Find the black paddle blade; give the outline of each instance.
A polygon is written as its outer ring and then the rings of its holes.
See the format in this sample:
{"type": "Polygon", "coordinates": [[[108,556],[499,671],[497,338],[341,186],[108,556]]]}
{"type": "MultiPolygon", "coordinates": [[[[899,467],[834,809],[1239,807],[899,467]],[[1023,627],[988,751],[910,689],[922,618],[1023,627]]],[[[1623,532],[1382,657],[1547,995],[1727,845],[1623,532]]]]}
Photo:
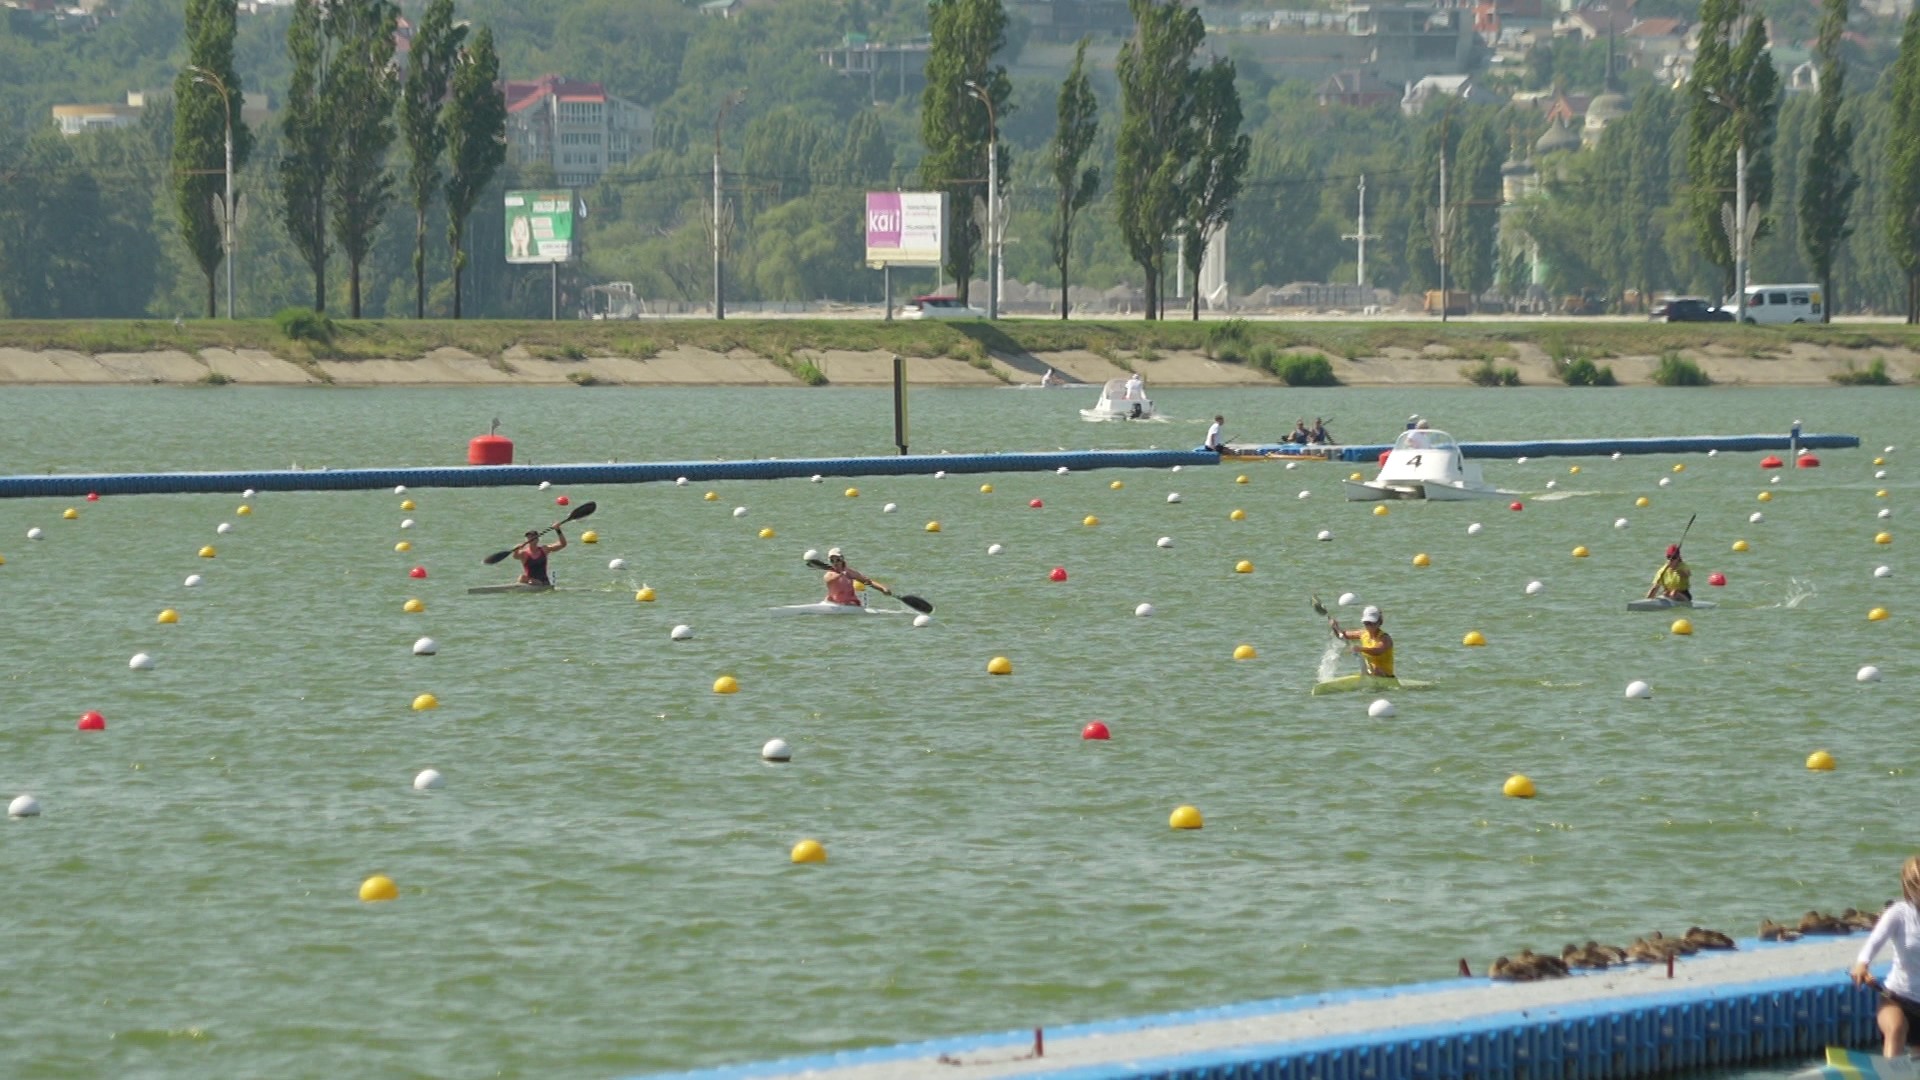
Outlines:
{"type": "Polygon", "coordinates": [[[893,597],[911,609],[924,614],[931,614],[935,607],[928,601],[918,596],[901,594],[893,597]]]}
{"type": "Polygon", "coordinates": [[[590,516],[597,510],[597,502],[590,501],[582,504],[578,507],[558,524],[563,524],[590,516]]]}
{"type": "Polygon", "coordinates": [[[483,559],[483,563],[487,565],[493,565],[502,561],[511,556],[513,549],[509,549],[491,554],[487,556],[483,559]]]}
{"type": "Polygon", "coordinates": [[[1329,612],[1319,600],[1316,595],[1310,597],[1310,606],[1316,613],[1323,617],[1330,617],[1329,612]]]}
{"type": "Polygon", "coordinates": [[[828,563],[815,559],[807,559],[804,563],[808,566],[815,569],[825,571],[833,569],[828,563]]]}

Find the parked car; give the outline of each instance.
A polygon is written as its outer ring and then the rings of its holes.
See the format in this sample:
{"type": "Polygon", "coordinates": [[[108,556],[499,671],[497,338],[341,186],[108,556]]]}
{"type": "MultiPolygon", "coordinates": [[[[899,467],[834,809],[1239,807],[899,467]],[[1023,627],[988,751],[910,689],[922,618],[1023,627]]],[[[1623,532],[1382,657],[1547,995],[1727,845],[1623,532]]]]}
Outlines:
{"type": "Polygon", "coordinates": [[[1704,299],[1692,297],[1673,297],[1659,302],[1650,314],[1651,319],[1670,323],[1679,322],[1734,322],[1735,318],[1732,312],[1714,306],[1704,299]]]}
{"type": "Polygon", "coordinates": [[[987,317],[986,311],[968,305],[958,297],[948,296],[919,296],[902,310],[902,319],[983,319],[987,317]]]}

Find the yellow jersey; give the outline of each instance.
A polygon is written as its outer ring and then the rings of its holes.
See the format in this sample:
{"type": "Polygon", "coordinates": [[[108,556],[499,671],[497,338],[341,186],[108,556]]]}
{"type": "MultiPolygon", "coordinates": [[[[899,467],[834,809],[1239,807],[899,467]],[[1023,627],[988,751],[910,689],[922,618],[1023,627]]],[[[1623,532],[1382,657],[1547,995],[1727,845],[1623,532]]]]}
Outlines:
{"type": "Polygon", "coordinates": [[[1690,569],[1684,562],[1676,561],[1663,567],[1656,575],[1655,582],[1660,592],[1666,596],[1680,593],[1690,593],[1690,569]]]}
{"type": "Polygon", "coordinates": [[[1383,632],[1374,632],[1363,627],[1359,632],[1359,643],[1362,650],[1362,660],[1367,674],[1382,677],[1395,677],[1394,668],[1393,648],[1390,637],[1383,632]],[[1383,650],[1376,654],[1365,651],[1383,646],[1383,650]]]}

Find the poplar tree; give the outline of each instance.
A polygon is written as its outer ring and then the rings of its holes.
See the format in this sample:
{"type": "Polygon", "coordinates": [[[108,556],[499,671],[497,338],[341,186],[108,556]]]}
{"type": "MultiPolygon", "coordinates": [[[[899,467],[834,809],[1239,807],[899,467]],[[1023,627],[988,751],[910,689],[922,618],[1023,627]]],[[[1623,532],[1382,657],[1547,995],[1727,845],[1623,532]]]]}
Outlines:
{"type": "Polygon", "coordinates": [[[425,318],[425,261],[428,211],[443,181],[442,162],[447,143],[441,115],[455,61],[468,29],[453,24],[454,0],[431,0],[410,44],[407,72],[401,96],[401,123],[410,155],[406,183],[416,218],[413,262],[416,290],[416,318],[425,318]]]}
{"type": "Polygon", "coordinates": [[[1070,318],[1069,281],[1073,225],[1077,214],[1089,204],[1099,189],[1100,171],[1097,165],[1082,165],[1098,134],[1098,104],[1085,69],[1085,56],[1089,40],[1083,37],[1077,47],[1074,62],[1061,86],[1057,102],[1057,130],[1049,149],[1051,169],[1057,192],[1054,219],[1049,228],[1049,242],[1053,263],[1060,273],[1060,319],[1070,318]]]}
{"type": "Polygon", "coordinates": [[[1193,143],[1192,125],[1194,85],[1189,62],[1205,38],[1201,15],[1176,0],[1128,0],[1136,24],[1133,34],[1121,47],[1116,70],[1121,92],[1122,120],[1117,139],[1113,185],[1117,225],[1128,252],[1145,277],[1146,318],[1153,321],[1161,316],[1160,286],[1167,242],[1186,207],[1181,181],[1193,143]]]}
{"type": "Polygon", "coordinates": [[[451,251],[453,282],[453,318],[462,318],[462,274],[468,260],[462,246],[466,225],[476,203],[505,159],[505,99],[498,87],[499,61],[490,27],[481,27],[470,48],[461,51],[454,67],[449,99],[441,117],[445,126],[449,168],[445,189],[449,220],[447,237],[451,251]]]}
{"type": "Polygon", "coordinates": [[[1916,6],[1905,21],[1898,57],[1889,76],[1892,90],[1885,187],[1882,191],[1888,248],[1906,278],[1906,322],[1910,325],[1920,322],[1920,6],[1916,6]]]}
{"type": "Polygon", "coordinates": [[[323,96],[332,59],[332,45],[326,28],[322,0],[295,0],[286,40],[292,67],[287,95],[281,117],[283,153],[278,165],[280,215],[292,244],[313,275],[313,310],[324,313],[326,307],[326,268],[332,250],[327,231],[326,192],[336,138],[323,96]]]}
{"type": "Polygon", "coordinates": [[[1742,284],[1734,281],[1734,247],[1723,224],[1722,205],[1731,205],[1737,187],[1736,152],[1744,145],[1747,158],[1747,198],[1761,213],[1754,236],[1766,235],[1771,225],[1764,214],[1771,203],[1773,174],[1772,148],[1779,106],[1780,84],[1769,53],[1764,18],[1742,0],[1702,0],[1699,43],[1687,92],[1691,99],[1687,164],[1689,177],[1688,216],[1703,255],[1723,271],[1727,295],[1733,295],[1742,284]],[[1737,41],[1732,37],[1743,24],[1745,29],[1737,41]]]}
{"type": "Polygon", "coordinates": [[[1449,193],[1456,205],[1449,212],[1458,219],[1450,267],[1453,285],[1477,297],[1492,286],[1497,270],[1496,240],[1504,150],[1494,116],[1484,114],[1466,125],[1458,146],[1458,161],[1452,171],[1449,193]]]}
{"type": "Polygon", "coordinates": [[[1191,318],[1199,320],[1201,299],[1199,281],[1210,234],[1228,223],[1250,158],[1251,139],[1240,131],[1242,114],[1235,82],[1235,66],[1230,59],[1218,58],[1193,75],[1192,155],[1181,186],[1186,205],[1178,227],[1183,237],[1186,268],[1194,286],[1191,298],[1191,318]]]}
{"type": "Polygon", "coordinates": [[[1822,284],[1822,322],[1830,322],[1834,305],[1833,266],[1841,248],[1854,231],[1850,219],[1852,202],[1860,181],[1850,159],[1855,133],[1852,120],[1841,115],[1845,69],[1840,50],[1847,19],[1847,0],[1825,0],[1815,52],[1818,76],[1818,96],[1814,136],[1804,160],[1804,173],[1798,203],[1801,244],[1811,268],[1822,284]]]}
{"type": "Polygon", "coordinates": [[[975,255],[984,233],[982,223],[987,206],[987,153],[994,153],[1002,195],[1010,179],[1010,156],[998,138],[997,123],[1004,123],[1010,111],[1011,84],[1004,67],[990,63],[1004,46],[1007,17],[1001,0],[931,0],[928,9],[931,42],[925,70],[927,84],[921,98],[921,136],[928,153],[920,165],[923,182],[948,194],[947,271],[953,275],[961,300],[968,300],[975,255]],[[991,109],[976,98],[967,84],[971,82],[992,101],[991,109]]]}
{"type": "Polygon", "coordinates": [[[399,88],[392,64],[399,12],[392,0],[330,0],[327,27],[336,47],[325,95],[327,118],[339,135],[326,194],[333,234],[349,264],[349,317],[361,317],[361,269],[395,193],[395,179],[387,167],[387,153],[395,138],[394,110],[399,88]]]}
{"type": "Polygon", "coordinates": [[[188,60],[174,81],[173,192],[181,235],[207,282],[207,317],[216,315],[216,275],[225,258],[221,222],[214,205],[225,194],[225,140],[229,114],[231,118],[236,179],[250,154],[253,139],[243,120],[244,95],[233,62],[238,0],[187,0],[184,15],[188,60]],[[208,77],[224,85],[229,97],[226,101],[208,77]]]}

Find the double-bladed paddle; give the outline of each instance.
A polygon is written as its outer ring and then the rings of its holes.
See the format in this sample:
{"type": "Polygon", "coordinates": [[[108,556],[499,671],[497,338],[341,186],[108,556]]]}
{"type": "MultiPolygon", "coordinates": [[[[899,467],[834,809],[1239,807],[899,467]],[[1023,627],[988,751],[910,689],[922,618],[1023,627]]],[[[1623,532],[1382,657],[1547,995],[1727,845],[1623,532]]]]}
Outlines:
{"type": "MultiPolygon", "coordinates": [[[[896,594],[885,586],[878,583],[872,585],[884,594],[896,599],[911,609],[924,614],[931,614],[935,608],[930,602],[916,595],[896,594]]],[[[830,571],[834,569],[829,563],[816,559],[805,560],[807,566],[824,571],[830,571]]]]}
{"type": "MultiPolygon", "coordinates": [[[[597,503],[590,501],[581,504],[567,516],[545,530],[541,530],[541,534],[556,529],[570,522],[590,516],[597,508],[597,503]]],[[[510,557],[521,546],[516,543],[515,547],[488,555],[483,559],[483,563],[490,565],[496,564],[510,557]]]]}

